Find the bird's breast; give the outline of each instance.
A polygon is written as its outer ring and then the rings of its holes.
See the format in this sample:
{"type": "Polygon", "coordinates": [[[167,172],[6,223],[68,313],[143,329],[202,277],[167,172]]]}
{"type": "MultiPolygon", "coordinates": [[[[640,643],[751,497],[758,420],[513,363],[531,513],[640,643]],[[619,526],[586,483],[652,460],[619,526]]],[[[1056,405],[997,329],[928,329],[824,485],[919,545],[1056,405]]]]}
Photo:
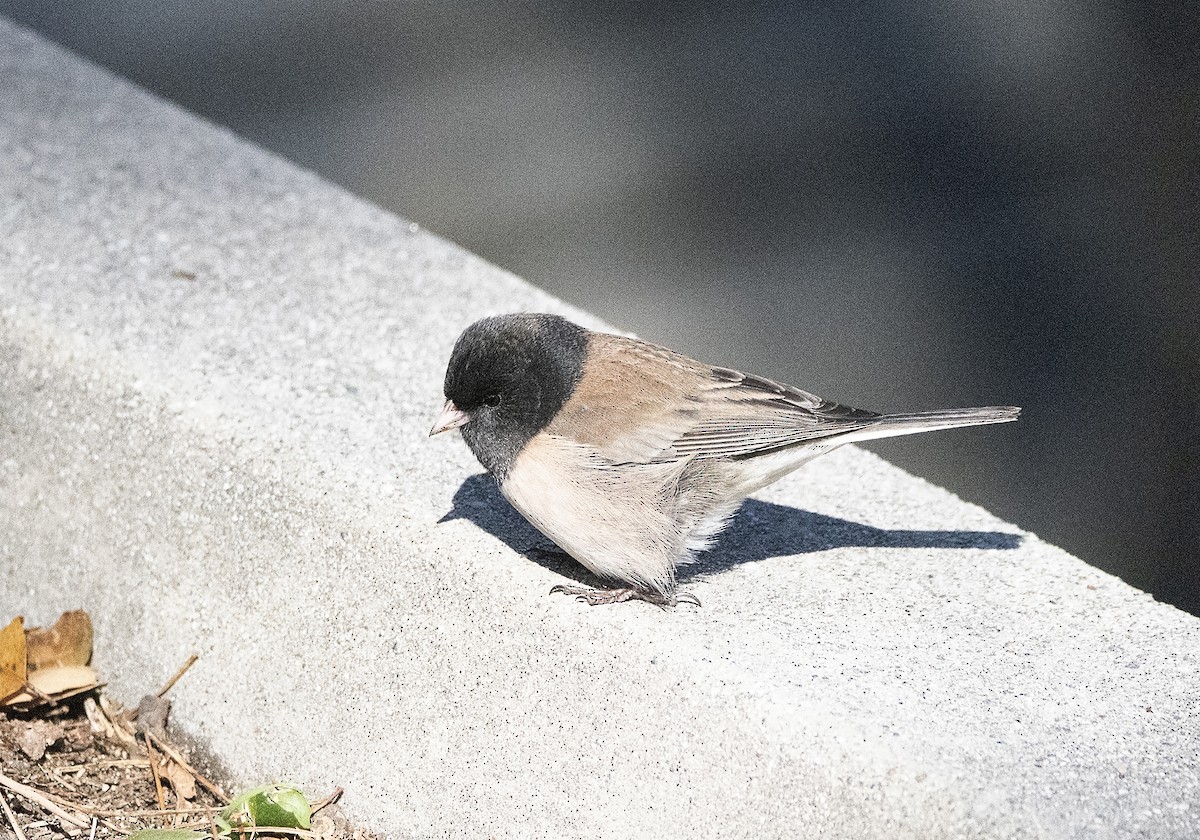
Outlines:
{"type": "Polygon", "coordinates": [[[535,436],[519,454],[501,485],[501,492],[526,519],[570,555],[598,575],[667,591],[673,584],[673,567],[685,548],[681,524],[674,518],[675,500],[673,494],[682,464],[616,464],[603,457],[596,448],[547,433],[535,436]]]}

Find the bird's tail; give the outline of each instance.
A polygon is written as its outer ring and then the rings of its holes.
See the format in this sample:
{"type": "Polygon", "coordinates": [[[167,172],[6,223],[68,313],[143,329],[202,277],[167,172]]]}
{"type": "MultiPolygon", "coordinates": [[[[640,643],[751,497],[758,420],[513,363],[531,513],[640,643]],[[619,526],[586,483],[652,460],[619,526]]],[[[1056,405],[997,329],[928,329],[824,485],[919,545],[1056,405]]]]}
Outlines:
{"type": "Polygon", "coordinates": [[[951,409],[881,416],[859,429],[838,436],[841,442],[862,441],[959,427],[1016,421],[1021,410],[1018,406],[990,406],[977,408],[951,409]]]}

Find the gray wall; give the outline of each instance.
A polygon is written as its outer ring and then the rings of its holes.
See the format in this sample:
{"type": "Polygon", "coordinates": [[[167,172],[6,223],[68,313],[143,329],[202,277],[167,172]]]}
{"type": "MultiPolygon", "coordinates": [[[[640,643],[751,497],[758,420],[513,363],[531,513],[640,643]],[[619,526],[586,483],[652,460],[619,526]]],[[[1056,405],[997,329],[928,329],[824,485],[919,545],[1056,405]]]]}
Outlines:
{"type": "Polygon", "coordinates": [[[2,12],[633,331],[701,357],[780,378],[843,401],[885,411],[992,403],[1025,405],[1024,421],[1013,426],[880,443],[874,450],[1182,607],[1200,610],[1196,476],[1200,465],[1200,385],[1197,312],[1197,118],[1194,13],[1176,14],[1170,5],[920,3],[675,5],[570,3],[489,4],[114,2],[47,3],[0,0],[2,12]]]}

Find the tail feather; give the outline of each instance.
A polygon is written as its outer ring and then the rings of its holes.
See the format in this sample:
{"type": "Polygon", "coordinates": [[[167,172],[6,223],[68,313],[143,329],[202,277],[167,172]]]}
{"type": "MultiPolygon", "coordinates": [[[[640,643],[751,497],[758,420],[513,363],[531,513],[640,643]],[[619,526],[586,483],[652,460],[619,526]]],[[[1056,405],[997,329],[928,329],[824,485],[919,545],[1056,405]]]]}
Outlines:
{"type": "Polygon", "coordinates": [[[884,415],[860,429],[837,436],[841,442],[861,441],[967,426],[1009,422],[1017,420],[1021,408],[1009,406],[990,406],[977,408],[951,409],[889,415],[884,415]]]}

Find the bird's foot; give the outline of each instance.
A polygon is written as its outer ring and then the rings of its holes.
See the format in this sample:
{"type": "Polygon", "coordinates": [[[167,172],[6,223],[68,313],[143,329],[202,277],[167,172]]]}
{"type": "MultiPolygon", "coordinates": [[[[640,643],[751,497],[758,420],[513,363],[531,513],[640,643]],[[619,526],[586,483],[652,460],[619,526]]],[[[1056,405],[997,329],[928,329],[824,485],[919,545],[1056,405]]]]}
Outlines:
{"type": "Polygon", "coordinates": [[[551,595],[558,593],[574,596],[576,600],[592,606],[625,602],[632,600],[641,600],[664,608],[673,607],[681,603],[688,603],[700,607],[700,601],[691,593],[683,592],[667,595],[658,592],[629,588],[603,589],[561,585],[554,586],[550,591],[551,595]]]}

